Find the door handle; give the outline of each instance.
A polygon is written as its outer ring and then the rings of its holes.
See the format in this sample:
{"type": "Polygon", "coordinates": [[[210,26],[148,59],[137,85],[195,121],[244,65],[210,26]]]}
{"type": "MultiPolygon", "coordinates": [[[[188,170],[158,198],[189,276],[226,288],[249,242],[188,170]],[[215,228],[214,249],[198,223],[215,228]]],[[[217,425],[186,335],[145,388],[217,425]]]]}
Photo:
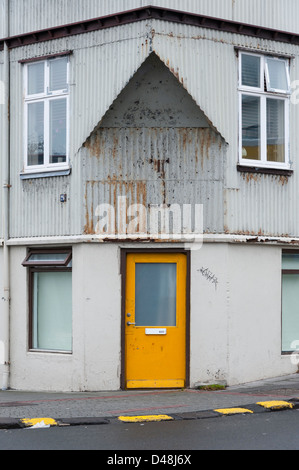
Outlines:
{"type": "Polygon", "coordinates": [[[129,326],[134,325],[137,323],[133,323],[128,321],[127,324],[129,326]]]}

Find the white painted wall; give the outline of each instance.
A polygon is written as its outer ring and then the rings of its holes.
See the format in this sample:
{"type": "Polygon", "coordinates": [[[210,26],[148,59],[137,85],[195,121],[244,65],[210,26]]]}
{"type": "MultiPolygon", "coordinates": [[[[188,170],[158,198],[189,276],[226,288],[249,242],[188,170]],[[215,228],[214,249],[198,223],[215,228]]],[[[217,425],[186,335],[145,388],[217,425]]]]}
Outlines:
{"type": "Polygon", "coordinates": [[[65,354],[28,352],[27,348],[28,340],[28,309],[27,278],[26,269],[21,266],[26,254],[26,249],[22,247],[14,247],[11,251],[12,276],[14,280],[12,284],[11,301],[11,368],[10,387],[15,389],[32,390],[66,391],[93,390],[115,390],[120,389],[120,283],[118,249],[116,245],[105,246],[84,244],[73,246],[73,354],[65,354]]]}
{"type": "Polygon", "coordinates": [[[279,247],[260,246],[230,245],[228,253],[229,267],[230,303],[228,322],[228,341],[230,345],[230,350],[228,368],[228,381],[232,384],[243,383],[265,378],[283,375],[297,372],[297,367],[292,365],[290,356],[281,356],[281,251],[279,247]]]}
{"type": "MultiPolygon", "coordinates": [[[[206,243],[200,251],[192,251],[191,260],[191,388],[198,382],[216,383],[224,380],[230,385],[297,372],[297,366],[292,365],[290,356],[281,356],[280,342],[281,330],[280,291],[281,251],[280,247],[229,244],[225,243],[206,243]],[[203,269],[209,269],[210,279],[206,277],[203,269]]],[[[27,352],[28,315],[27,273],[21,265],[26,253],[25,247],[11,247],[12,284],[11,299],[11,367],[10,387],[15,389],[43,391],[79,391],[116,390],[120,388],[121,348],[121,297],[120,252],[119,245],[85,244],[73,245],[73,355],[27,352]]]]}
{"type": "Polygon", "coordinates": [[[227,289],[227,269],[228,263],[227,256],[228,246],[225,244],[211,244],[204,245],[202,249],[197,251],[192,251],[191,262],[191,316],[190,339],[190,378],[191,386],[194,386],[197,382],[212,383],[219,381],[227,380],[228,349],[227,338],[227,313],[228,307],[227,300],[228,296],[227,289]],[[209,270],[209,274],[217,279],[217,284],[213,283],[207,278],[202,270],[209,270]]]}
{"type": "Polygon", "coordinates": [[[297,372],[297,366],[291,363],[291,356],[281,356],[281,251],[280,247],[227,244],[206,244],[201,251],[192,253],[191,329],[191,387],[198,383],[214,383],[225,381],[230,385],[238,384],[297,372]],[[218,280],[217,288],[199,272],[202,267],[207,268],[218,280]]]}

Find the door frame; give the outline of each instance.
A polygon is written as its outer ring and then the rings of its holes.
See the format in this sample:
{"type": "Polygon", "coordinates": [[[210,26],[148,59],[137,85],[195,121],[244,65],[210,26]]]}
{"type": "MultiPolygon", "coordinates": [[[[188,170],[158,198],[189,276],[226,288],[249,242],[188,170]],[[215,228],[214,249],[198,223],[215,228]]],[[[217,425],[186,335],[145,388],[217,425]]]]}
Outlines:
{"type": "Polygon", "coordinates": [[[190,383],[190,297],[191,281],[190,277],[191,267],[191,252],[182,248],[157,249],[157,248],[142,249],[136,248],[121,248],[120,266],[121,282],[121,370],[120,381],[121,390],[126,390],[125,381],[125,360],[126,356],[125,345],[126,299],[126,275],[127,255],[132,253],[141,254],[185,254],[186,256],[187,273],[186,278],[186,383],[185,387],[189,389],[190,383]]]}

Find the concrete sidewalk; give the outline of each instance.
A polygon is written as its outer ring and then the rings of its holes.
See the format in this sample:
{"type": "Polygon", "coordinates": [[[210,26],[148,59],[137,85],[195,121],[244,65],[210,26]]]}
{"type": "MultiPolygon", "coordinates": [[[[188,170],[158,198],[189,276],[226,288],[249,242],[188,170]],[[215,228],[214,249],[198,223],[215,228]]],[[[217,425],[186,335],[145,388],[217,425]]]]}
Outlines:
{"type": "Polygon", "coordinates": [[[154,421],[186,419],[197,419],[241,413],[256,413],[299,408],[299,374],[232,387],[228,387],[224,390],[213,391],[207,390],[185,390],[123,391],[88,393],[48,393],[17,391],[0,391],[0,429],[31,427],[100,424],[109,424],[123,421],[127,422],[154,421]]]}

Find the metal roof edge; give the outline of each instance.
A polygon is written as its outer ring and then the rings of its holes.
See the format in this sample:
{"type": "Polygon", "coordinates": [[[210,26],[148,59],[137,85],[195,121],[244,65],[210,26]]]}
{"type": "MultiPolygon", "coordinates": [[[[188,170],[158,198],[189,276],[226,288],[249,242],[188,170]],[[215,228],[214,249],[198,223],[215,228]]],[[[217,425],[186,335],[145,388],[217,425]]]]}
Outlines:
{"type": "Polygon", "coordinates": [[[160,7],[153,6],[149,6],[117,13],[69,24],[48,28],[41,30],[8,37],[0,39],[0,50],[3,50],[5,42],[9,48],[14,48],[65,37],[109,28],[128,24],[150,19],[155,19],[216,30],[226,32],[240,34],[270,40],[292,44],[299,45],[299,34],[243,23],[237,22],[230,20],[208,16],[160,7]]]}

